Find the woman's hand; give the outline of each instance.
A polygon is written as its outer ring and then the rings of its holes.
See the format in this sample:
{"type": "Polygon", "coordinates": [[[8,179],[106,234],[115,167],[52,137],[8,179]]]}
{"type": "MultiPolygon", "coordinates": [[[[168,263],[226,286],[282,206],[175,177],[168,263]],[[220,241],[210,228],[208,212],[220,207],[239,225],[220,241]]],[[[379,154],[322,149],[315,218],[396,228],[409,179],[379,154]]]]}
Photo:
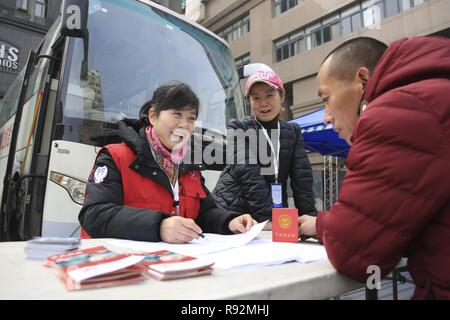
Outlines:
{"type": "Polygon", "coordinates": [[[202,232],[201,228],[191,219],[184,218],[179,216],[174,216],[163,220],[160,227],[160,236],[162,241],[170,243],[186,243],[194,239],[197,239],[202,232]]]}
{"type": "Polygon", "coordinates": [[[250,214],[244,214],[233,219],[229,224],[229,229],[234,233],[243,233],[248,231],[253,225],[257,224],[257,221],[252,218],[250,214]]]}

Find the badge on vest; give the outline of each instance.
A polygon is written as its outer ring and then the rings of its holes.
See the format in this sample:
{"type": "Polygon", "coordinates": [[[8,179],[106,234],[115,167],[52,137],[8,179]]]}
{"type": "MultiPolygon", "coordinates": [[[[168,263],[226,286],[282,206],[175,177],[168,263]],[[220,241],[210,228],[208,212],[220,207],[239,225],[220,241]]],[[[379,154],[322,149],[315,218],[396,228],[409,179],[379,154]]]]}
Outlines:
{"type": "Polygon", "coordinates": [[[107,176],[108,170],[106,166],[102,166],[97,168],[94,173],[94,179],[95,183],[99,183],[103,182],[104,178],[107,176]]]}

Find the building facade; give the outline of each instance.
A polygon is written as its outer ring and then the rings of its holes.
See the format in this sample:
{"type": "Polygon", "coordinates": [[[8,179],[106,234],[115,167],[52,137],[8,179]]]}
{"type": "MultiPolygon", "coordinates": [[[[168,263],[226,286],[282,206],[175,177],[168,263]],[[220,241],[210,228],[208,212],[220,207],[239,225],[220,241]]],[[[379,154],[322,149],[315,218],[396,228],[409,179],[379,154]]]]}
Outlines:
{"type": "Polygon", "coordinates": [[[152,0],[156,3],[166,7],[173,11],[174,11],[180,14],[183,14],[185,9],[186,4],[186,0],[152,0]]]}
{"type": "Polygon", "coordinates": [[[235,58],[238,70],[250,62],[260,62],[269,65],[279,74],[285,85],[287,93],[287,105],[292,116],[296,117],[316,109],[321,106],[315,85],[315,77],[322,61],[330,51],[344,41],[354,37],[363,36],[374,37],[388,44],[397,39],[411,36],[437,34],[450,37],[450,1],[446,0],[283,0],[189,0],[187,4],[186,15],[222,37],[228,42],[235,58]]]}
{"type": "MultiPolygon", "coordinates": [[[[279,74],[284,83],[286,91],[285,112],[281,115],[284,120],[300,116],[324,106],[317,94],[315,79],[321,63],[330,51],[348,39],[361,36],[373,37],[388,44],[398,39],[405,37],[433,34],[450,37],[450,0],[246,0],[188,0],[186,10],[186,16],[214,32],[227,41],[233,53],[238,71],[241,72],[245,64],[258,62],[267,64],[279,74]]],[[[317,209],[328,208],[335,201],[345,169],[343,161],[310,153],[309,157],[313,168],[314,182],[314,191],[316,195],[316,205],[317,209]]]]}
{"type": "Polygon", "coordinates": [[[59,13],[61,0],[0,0],[0,99],[3,97],[9,86],[22,68],[26,64],[29,51],[37,48],[49,28],[59,13]]]}

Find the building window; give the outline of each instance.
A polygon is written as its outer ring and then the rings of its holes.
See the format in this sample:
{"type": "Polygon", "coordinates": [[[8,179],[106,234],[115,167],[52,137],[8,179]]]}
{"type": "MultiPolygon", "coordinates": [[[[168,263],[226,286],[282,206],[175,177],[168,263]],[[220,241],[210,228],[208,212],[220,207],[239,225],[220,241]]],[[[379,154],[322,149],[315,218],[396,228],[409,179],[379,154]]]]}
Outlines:
{"type": "Polygon", "coordinates": [[[274,0],[273,3],[273,10],[274,16],[280,15],[281,14],[291,9],[296,6],[300,3],[304,1],[302,0],[274,0]]]}
{"type": "Polygon", "coordinates": [[[16,0],[16,9],[18,9],[22,10],[27,11],[28,1],[29,0],[16,0]]]}
{"type": "Polygon", "coordinates": [[[290,55],[291,56],[293,56],[299,54],[303,51],[304,51],[305,44],[304,37],[304,32],[302,31],[294,34],[289,37],[290,55]]]}
{"type": "Polygon", "coordinates": [[[289,37],[287,37],[275,42],[276,56],[276,61],[280,61],[286,59],[290,57],[289,52],[289,37]]]}
{"type": "Polygon", "coordinates": [[[367,0],[362,2],[363,20],[363,26],[366,27],[376,24],[378,24],[384,19],[390,17],[399,13],[399,12],[408,10],[413,7],[424,3],[426,0],[367,0]]]}
{"type": "Polygon", "coordinates": [[[47,9],[47,0],[36,0],[35,5],[35,16],[39,17],[44,18],[46,17],[47,9]]]}
{"type": "Polygon", "coordinates": [[[244,78],[243,73],[244,66],[250,63],[250,55],[249,53],[236,59],[235,60],[236,67],[239,77],[240,78],[244,78]]]}
{"type": "Polygon", "coordinates": [[[250,20],[248,15],[234,22],[233,24],[222,31],[217,32],[218,35],[228,42],[233,41],[238,39],[247,33],[250,32],[250,20]]]}
{"type": "Polygon", "coordinates": [[[358,31],[364,27],[368,27],[379,23],[386,18],[421,4],[426,0],[364,0],[353,6],[337,12],[333,15],[317,22],[313,25],[305,27],[280,39],[275,42],[275,48],[276,52],[275,56],[276,62],[278,62],[316,47],[349,33],[358,31]]]}
{"type": "Polygon", "coordinates": [[[417,6],[424,3],[426,1],[424,0],[399,0],[400,7],[401,11],[404,11],[409,9],[415,6],[417,6]]]}
{"type": "Polygon", "coordinates": [[[358,3],[358,5],[354,6],[349,9],[346,10],[341,13],[342,35],[357,31],[362,28],[362,22],[361,7],[358,3]]]}
{"type": "Polygon", "coordinates": [[[354,32],[360,30],[362,27],[362,20],[361,13],[359,12],[351,16],[352,26],[352,31],[354,32]]]}
{"type": "Polygon", "coordinates": [[[372,5],[372,2],[365,2],[362,7],[363,13],[363,26],[366,27],[380,23],[382,18],[382,12],[380,6],[378,6],[372,5]]]}
{"type": "Polygon", "coordinates": [[[399,2],[394,0],[395,1],[386,1],[385,4],[385,16],[386,18],[394,15],[398,13],[399,13],[399,2]]]}
{"type": "Polygon", "coordinates": [[[322,21],[322,33],[323,43],[325,43],[337,38],[340,37],[341,33],[341,26],[339,18],[339,15],[335,15],[331,17],[326,19],[327,20],[322,21]]]}
{"type": "Polygon", "coordinates": [[[299,54],[305,50],[305,35],[304,31],[300,31],[290,35],[275,42],[276,57],[276,61],[281,61],[293,56],[299,54]]]}
{"type": "Polygon", "coordinates": [[[322,42],[321,26],[322,25],[318,24],[307,28],[305,31],[306,45],[306,50],[310,50],[318,46],[323,43],[322,42]]]}
{"type": "Polygon", "coordinates": [[[401,6],[401,10],[404,11],[410,9],[412,7],[411,4],[411,0],[402,0],[400,1],[401,6]]]}

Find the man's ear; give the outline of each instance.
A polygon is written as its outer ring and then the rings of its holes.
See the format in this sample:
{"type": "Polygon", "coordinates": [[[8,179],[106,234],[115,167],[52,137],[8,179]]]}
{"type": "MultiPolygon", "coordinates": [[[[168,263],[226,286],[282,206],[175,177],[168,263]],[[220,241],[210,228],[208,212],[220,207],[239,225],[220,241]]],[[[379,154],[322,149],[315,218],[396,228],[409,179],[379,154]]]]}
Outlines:
{"type": "Polygon", "coordinates": [[[357,71],[356,75],[357,79],[355,79],[363,84],[364,89],[367,83],[370,78],[370,74],[369,70],[365,67],[360,67],[357,71]]]}

